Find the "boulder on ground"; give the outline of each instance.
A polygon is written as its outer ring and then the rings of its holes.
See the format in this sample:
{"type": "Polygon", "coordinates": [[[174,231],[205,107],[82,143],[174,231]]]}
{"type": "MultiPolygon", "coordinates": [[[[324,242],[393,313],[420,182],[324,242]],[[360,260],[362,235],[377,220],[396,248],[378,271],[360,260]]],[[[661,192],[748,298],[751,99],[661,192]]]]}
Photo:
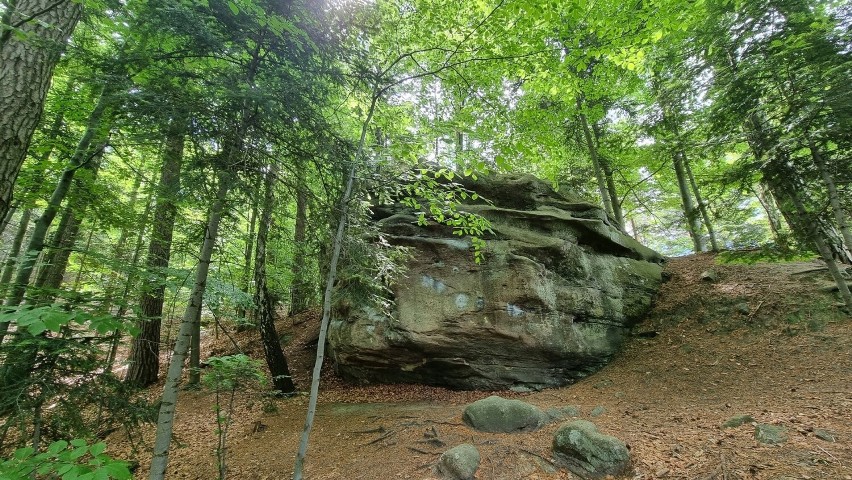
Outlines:
{"type": "Polygon", "coordinates": [[[497,433],[509,433],[534,431],[546,424],[550,417],[537,407],[519,400],[507,399],[497,396],[490,396],[467,405],[463,413],[463,419],[466,424],[479,431],[497,433]]]}
{"type": "Polygon", "coordinates": [[[752,423],[756,421],[751,415],[745,414],[740,414],[732,417],[724,423],[723,422],[722,428],[735,428],[747,423],[752,423]]]}
{"type": "Polygon", "coordinates": [[[583,420],[576,420],[560,427],[554,435],[553,448],[554,456],[560,464],[564,466],[574,474],[584,479],[600,479],[611,475],[616,476],[626,474],[631,468],[630,455],[625,443],[614,437],[600,433],[593,423],[583,420]]]}
{"type": "Polygon", "coordinates": [[[329,330],[329,345],[338,373],[348,380],[363,383],[422,383],[460,389],[537,389],[568,384],[585,377],[604,366],[619,349],[633,325],[643,317],[661,283],[662,257],[617,229],[599,206],[553,190],[549,184],[528,175],[493,175],[477,181],[461,180],[463,187],[479,196],[471,196],[457,209],[480,215],[491,222],[493,233],[485,235],[485,260],[476,264],[470,238],[454,235],[451,227],[418,224],[418,212],[400,203],[374,207],[374,218],[387,244],[411,248],[405,275],[395,281],[382,308],[360,302],[340,303],[329,330]]]}
{"type": "Polygon", "coordinates": [[[449,450],[442,454],[438,462],[437,469],[439,473],[449,480],[473,480],[480,463],[480,455],[477,449],[471,444],[461,444],[449,450]]]}
{"type": "Polygon", "coordinates": [[[787,439],[786,429],[782,426],[766,424],[757,424],[755,427],[755,438],[758,442],[771,445],[784,443],[787,439]]]}

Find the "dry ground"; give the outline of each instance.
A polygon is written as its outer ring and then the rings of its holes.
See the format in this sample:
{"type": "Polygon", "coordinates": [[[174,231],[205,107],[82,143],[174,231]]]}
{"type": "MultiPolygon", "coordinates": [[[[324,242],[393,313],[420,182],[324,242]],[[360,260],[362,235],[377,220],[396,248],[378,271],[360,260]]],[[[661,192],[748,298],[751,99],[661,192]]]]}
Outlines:
{"type": "MultiPolygon", "coordinates": [[[[711,255],[700,255],[671,260],[666,269],[672,278],[664,285],[652,315],[636,332],[657,332],[653,338],[636,336],[607,368],[572,386],[529,394],[500,393],[546,408],[575,405],[603,431],[628,442],[635,465],[632,479],[825,479],[852,480],[852,320],[838,313],[832,297],[824,292],[827,276],[815,262],[716,266],[711,255]],[[782,425],[788,429],[789,440],[779,447],[757,443],[752,424],[724,430],[719,426],[735,414],[751,414],[758,422],[782,425]],[[829,431],[837,441],[827,442],[813,435],[818,428],[829,431]],[[718,274],[715,282],[701,281],[701,272],[712,268],[718,274]],[[603,413],[591,418],[594,407],[603,407],[603,413]]],[[[327,369],[306,467],[307,479],[434,479],[433,467],[441,452],[464,441],[477,445],[483,457],[477,479],[575,479],[552,465],[550,443],[558,422],[537,432],[510,435],[478,433],[461,423],[462,408],[467,402],[488,396],[490,392],[456,392],[419,386],[348,386],[327,369]]],[[[289,479],[308,398],[268,399],[247,392],[238,399],[229,442],[229,479],[289,479]]],[[[184,392],[180,398],[169,479],[216,479],[213,396],[204,392],[184,392]]],[[[305,390],[313,353],[310,338],[316,338],[317,314],[281,320],[279,326],[292,336],[286,348],[298,386],[305,390]]],[[[153,429],[149,429],[137,454],[131,454],[129,443],[117,434],[108,441],[113,455],[133,457],[141,463],[136,478],[145,478],[153,429]]],[[[254,332],[236,337],[240,349],[261,357],[254,332]]],[[[224,336],[209,345],[217,355],[238,351],[224,336]]]]}

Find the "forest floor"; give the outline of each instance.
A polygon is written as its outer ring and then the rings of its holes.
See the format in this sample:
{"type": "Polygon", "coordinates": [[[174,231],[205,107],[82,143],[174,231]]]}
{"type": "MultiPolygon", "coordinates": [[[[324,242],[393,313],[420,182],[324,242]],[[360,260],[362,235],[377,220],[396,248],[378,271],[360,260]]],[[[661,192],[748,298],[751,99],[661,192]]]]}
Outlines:
{"type": "MultiPolygon", "coordinates": [[[[628,443],[635,467],[630,479],[825,479],[852,480],[852,321],[840,313],[828,288],[828,274],[814,262],[802,262],[716,265],[713,255],[703,254],[669,260],[666,269],[670,279],[664,284],[650,317],[635,330],[649,335],[633,336],[619,356],[599,372],[571,386],[528,394],[498,392],[501,396],[521,399],[544,408],[574,405],[602,431],[628,443]],[[764,445],[754,440],[755,424],[723,429],[721,425],[736,414],[749,414],[758,422],[786,427],[788,438],[782,445],[764,445]],[[701,280],[701,273],[710,269],[716,273],[716,281],[701,280]]],[[[345,383],[326,368],[306,465],[307,479],[435,479],[434,466],[443,450],[464,442],[475,444],[483,456],[477,479],[576,479],[553,465],[551,443],[558,421],[534,433],[508,434],[479,433],[465,426],[460,417],[465,404],[492,394],[488,392],[462,392],[412,385],[353,386],[345,383]]],[[[258,393],[239,394],[228,440],[228,479],[289,479],[307,408],[306,394],[289,399],[264,398],[258,393]]],[[[216,479],[214,395],[203,391],[185,391],[179,402],[168,479],[216,479]]],[[[314,312],[280,320],[279,328],[289,339],[286,349],[298,388],[307,391],[317,336],[318,314],[314,312]]],[[[154,427],[149,427],[134,455],[127,440],[116,433],[108,441],[112,455],[138,460],[137,478],[146,478],[154,427]]],[[[262,351],[253,331],[236,335],[237,348],[223,336],[206,340],[216,355],[244,352],[262,359],[262,351]]],[[[152,399],[159,394],[159,387],[150,389],[152,399]]]]}

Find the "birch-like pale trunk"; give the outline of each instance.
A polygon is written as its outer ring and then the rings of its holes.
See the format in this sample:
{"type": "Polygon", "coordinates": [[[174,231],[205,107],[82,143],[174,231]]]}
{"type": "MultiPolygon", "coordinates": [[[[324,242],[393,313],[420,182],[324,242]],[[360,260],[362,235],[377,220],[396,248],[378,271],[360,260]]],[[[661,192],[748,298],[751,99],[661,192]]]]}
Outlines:
{"type": "Polygon", "coordinates": [[[295,463],[293,480],[301,480],[303,476],[303,468],[316,409],[321,372],[332,305],[332,296],[343,239],[346,227],[348,207],[351,198],[357,170],[357,164],[362,158],[366,139],[366,135],[376,107],[378,96],[374,95],[366,118],[363,123],[359,142],[347,179],[345,189],[340,202],[340,215],[333,243],[332,251],[323,299],[323,312],[312,379],[308,410],[304,427],[295,463]]]}
{"type": "Polygon", "coordinates": [[[221,172],[218,179],[219,183],[215,200],[210,213],[193,286],[188,305],[183,315],[163,390],[158,417],[154,448],[150,467],[149,480],[164,480],[169,457],[169,449],[172,436],[175,413],[184,364],[191,341],[193,324],[200,311],[205,290],[213,251],[228,192],[234,175],[227,172],[221,172]]]}

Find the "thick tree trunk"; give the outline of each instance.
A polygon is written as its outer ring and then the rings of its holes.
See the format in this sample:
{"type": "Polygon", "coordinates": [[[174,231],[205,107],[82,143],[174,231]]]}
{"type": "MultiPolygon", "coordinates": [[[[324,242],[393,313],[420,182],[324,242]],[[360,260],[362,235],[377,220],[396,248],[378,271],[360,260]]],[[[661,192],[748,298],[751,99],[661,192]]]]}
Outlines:
{"type": "Polygon", "coordinates": [[[274,182],[275,170],[266,173],[265,190],[260,222],[258,230],[255,257],[255,269],[254,273],[255,289],[254,300],[259,327],[259,331],[263,346],[267,365],[271,375],[274,390],[281,395],[291,395],[296,392],[288,366],[287,360],[281,347],[280,342],[274,323],[274,307],[271,303],[266,277],[266,247],[270,225],[272,220],[272,210],[274,206],[274,182]]]}
{"type": "Polygon", "coordinates": [[[190,346],[193,324],[201,308],[213,251],[218,233],[220,221],[224,211],[227,196],[234,174],[229,172],[222,172],[219,176],[219,183],[215,200],[210,212],[200,257],[190,298],[182,319],[161,398],[155,441],[149,476],[149,480],[164,480],[169,456],[169,448],[172,436],[173,424],[178,397],[178,393],[185,360],[190,346]]]}
{"type": "Polygon", "coordinates": [[[4,217],[10,207],[13,189],[22,164],[26,157],[30,141],[40,119],[54,69],[67,40],[77,23],[82,11],[81,3],[70,0],[19,0],[6,6],[3,23],[0,27],[0,218],[4,217]],[[24,33],[23,37],[14,33],[12,27],[24,33]]]}
{"type": "Polygon", "coordinates": [[[819,171],[824,184],[827,190],[829,200],[836,223],[841,233],[848,258],[852,258],[852,230],[850,227],[847,214],[841,203],[840,198],[833,176],[829,170],[827,165],[813,139],[808,138],[810,152],[813,160],[819,171]]]}
{"type": "Polygon", "coordinates": [[[307,193],[307,186],[300,175],[297,186],[296,197],[296,211],[294,241],[293,274],[293,284],[291,290],[290,315],[301,313],[309,308],[313,297],[313,290],[310,279],[313,275],[309,275],[307,261],[306,231],[308,198],[307,193]]]}
{"type": "Polygon", "coordinates": [[[689,185],[684,166],[684,158],[680,152],[676,152],[673,156],[673,164],[677,179],[684,212],[686,219],[687,230],[693,242],[695,252],[702,252],[706,250],[706,245],[701,234],[701,228],[697,210],[694,205],[689,189],[689,185]]]}
{"type": "Polygon", "coordinates": [[[700,213],[708,233],[712,251],[716,252],[720,251],[714,227],[705,203],[701,194],[694,176],[691,169],[689,161],[686,158],[684,153],[684,167],[687,175],[700,213]]]}
{"type": "Polygon", "coordinates": [[[180,189],[180,177],[186,128],[186,121],[183,117],[172,121],[167,136],[159,182],[151,236],[146,263],[146,269],[153,274],[154,279],[144,285],[140,301],[141,315],[139,324],[140,332],[133,340],[128,360],[129,365],[125,381],[139,387],[149,386],[157,381],[159,370],[159,355],[161,323],[165,291],[165,276],[163,271],[169,264],[174,225],[177,212],[177,196],[180,189]]]}

